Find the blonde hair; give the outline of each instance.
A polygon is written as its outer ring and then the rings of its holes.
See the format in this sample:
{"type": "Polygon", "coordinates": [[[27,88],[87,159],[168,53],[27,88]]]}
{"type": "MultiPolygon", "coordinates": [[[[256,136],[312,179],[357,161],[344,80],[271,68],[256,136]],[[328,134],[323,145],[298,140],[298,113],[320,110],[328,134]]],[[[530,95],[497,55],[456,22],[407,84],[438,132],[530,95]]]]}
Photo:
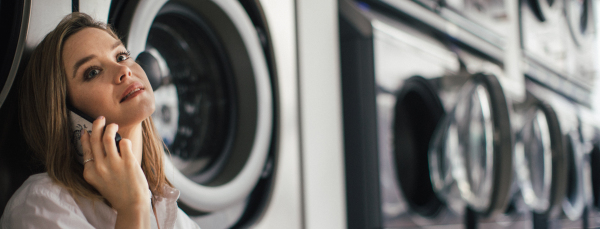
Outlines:
{"type": "MultiPolygon", "coordinates": [[[[48,34],[33,52],[23,75],[20,93],[20,109],[21,125],[25,139],[36,155],[44,164],[50,178],[55,182],[64,187],[74,196],[80,196],[96,200],[104,200],[98,191],[86,182],[83,177],[83,166],[76,159],[76,148],[72,140],[66,103],[68,99],[66,72],[62,58],[62,51],[65,41],[74,34],[86,28],[95,28],[103,30],[116,39],[120,39],[109,25],[95,21],[88,15],[81,13],[72,13],[64,18],[53,31],[48,34]]],[[[148,116],[142,123],[143,146],[142,167],[153,195],[158,196],[163,195],[163,185],[172,186],[164,175],[163,164],[164,145],[154,126],[152,118],[148,116]]]]}

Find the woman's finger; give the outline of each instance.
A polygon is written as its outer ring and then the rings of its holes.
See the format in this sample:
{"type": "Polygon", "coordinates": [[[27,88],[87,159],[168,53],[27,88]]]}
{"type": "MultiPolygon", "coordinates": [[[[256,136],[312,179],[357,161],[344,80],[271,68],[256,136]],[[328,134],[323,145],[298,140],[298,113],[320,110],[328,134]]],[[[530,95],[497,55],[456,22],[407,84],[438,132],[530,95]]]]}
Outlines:
{"type": "Polygon", "coordinates": [[[92,128],[92,132],[90,138],[90,142],[93,156],[95,161],[98,162],[104,161],[105,156],[105,152],[104,147],[101,140],[102,135],[103,135],[105,123],[105,119],[103,116],[99,116],[93,123],[92,128]]]}
{"type": "Polygon", "coordinates": [[[103,134],[102,140],[106,154],[107,158],[110,159],[114,159],[119,158],[119,154],[118,153],[116,144],[115,139],[116,134],[118,130],[118,125],[114,123],[107,125],[104,131],[104,136],[103,134]]]}
{"type": "Polygon", "coordinates": [[[82,146],[83,156],[83,164],[84,168],[83,175],[84,178],[88,183],[93,185],[96,184],[95,168],[94,163],[93,154],[91,149],[90,138],[90,133],[88,133],[87,129],[82,129],[82,131],[80,141],[82,146]]]}

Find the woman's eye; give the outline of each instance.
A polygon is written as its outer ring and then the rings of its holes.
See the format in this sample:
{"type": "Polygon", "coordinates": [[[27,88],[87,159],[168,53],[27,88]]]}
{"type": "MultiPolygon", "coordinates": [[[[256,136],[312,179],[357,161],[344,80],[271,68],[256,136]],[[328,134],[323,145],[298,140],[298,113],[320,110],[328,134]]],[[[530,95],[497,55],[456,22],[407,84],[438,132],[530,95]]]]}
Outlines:
{"type": "Polygon", "coordinates": [[[124,52],[120,53],[117,57],[117,62],[120,62],[126,60],[130,58],[129,52],[124,52]]]}
{"type": "Polygon", "coordinates": [[[100,70],[98,69],[94,69],[87,71],[86,75],[85,73],[86,79],[91,79],[95,77],[99,74],[100,74],[100,70]]]}

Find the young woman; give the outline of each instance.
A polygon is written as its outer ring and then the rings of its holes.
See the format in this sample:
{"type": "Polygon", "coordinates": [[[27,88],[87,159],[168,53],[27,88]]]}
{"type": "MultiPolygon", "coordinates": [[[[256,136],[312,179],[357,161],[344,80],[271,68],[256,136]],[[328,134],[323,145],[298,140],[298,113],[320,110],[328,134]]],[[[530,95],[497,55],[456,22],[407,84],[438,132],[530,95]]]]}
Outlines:
{"type": "Polygon", "coordinates": [[[163,145],[154,127],[151,116],[155,109],[153,92],[145,72],[131,57],[114,32],[107,26],[82,13],[73,13],[62,20],[55,30],[49,33],[33,53],[23,76],[20,94],[20,114],[23,133],[28,143],[45,164],[47,173],[33,175],[19,188],[8,203],[0,222],[0,228],[199,228],[176,204],[179,194],[166,179],[163,170],[163,145]],[[67,104],[93,117],[97,117],[90,129],[82,131],[80,139],[83,152],[83,165],[76,157],[75,136],[71,134],[67,104]],[[118,133],[122,138],[117,149],[114,136],[118,133]]]}

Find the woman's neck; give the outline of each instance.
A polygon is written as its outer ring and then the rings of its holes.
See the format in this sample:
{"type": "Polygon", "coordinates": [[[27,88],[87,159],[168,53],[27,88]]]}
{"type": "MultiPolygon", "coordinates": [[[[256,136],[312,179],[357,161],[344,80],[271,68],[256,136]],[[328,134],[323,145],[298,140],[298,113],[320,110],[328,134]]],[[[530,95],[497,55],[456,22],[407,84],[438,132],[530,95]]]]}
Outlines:
{"type": "Polygon", "coordinates": [[[143,147],[142,126],[141,122],[140,124],[132,126],[123,127],[119,126],[118,134],[122,136],[120,137],[129,139],[132,143],[132,151],[135,157],[141,165],[143,147]]]}

